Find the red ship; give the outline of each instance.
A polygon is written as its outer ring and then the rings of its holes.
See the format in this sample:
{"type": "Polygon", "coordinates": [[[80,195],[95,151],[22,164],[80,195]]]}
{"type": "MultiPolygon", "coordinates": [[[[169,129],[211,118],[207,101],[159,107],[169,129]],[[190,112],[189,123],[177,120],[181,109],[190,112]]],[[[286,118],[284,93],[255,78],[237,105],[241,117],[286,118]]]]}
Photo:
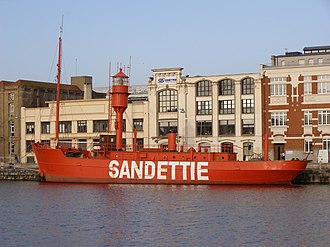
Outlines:
{"type": "MultiPolygon", "coordinates": [[[[116,132],[116,150],[109,150],[108,145],[101,146],[97,149],[90,151],[61,147],[52,148],[40,143],[32,144],[39,168],[39,174],[46,182],[100,183],[159,184],[289,184],[307,165],[307,160],[274,161],[268,160],[268,137],[265,137],[264,160],[237,161],[236,153],[224,152],[214,152],[202,151],[199,146],[197,152],[193,147],[184,152],[181,147],[177,151],[176,140],[176,133],[168,134],[168,149],[154,148],[143,148],[138,151],[136,149],[136,134],[134,138],[133,151],[122,151],[122,134],[123,116],[128,104],[128,76],[121,71],[113,76],[113,82],[111,104],[116,114],[115,126],[116,132]]],[[[61,69],[61,36],[60,38],[57,83],[58,83],[57,92],[56,138],[58,141],[59,101],[59,89],[61,69]]]]}
{"type": "Polygon", "coordinates": [[[39,144],[33,144],[33,149],[35,153],[39,167],[39,174],[47,182],[101,183],[158,184],[289,184],[307,165],[307,160],[274,161],[266,160],[244,161],[236,161],[236,153],[197,152],[192,148],[185,152],[178,152],[169,148],[172,144],[175,148],[175,134],[169,136],[169,147],[167,150],[155,149],[143,149],[139,151],[128,152],[124,151],[105,151],[85,152],[74,149],[64,149],[59,148],[55,149],[39,144]]]}

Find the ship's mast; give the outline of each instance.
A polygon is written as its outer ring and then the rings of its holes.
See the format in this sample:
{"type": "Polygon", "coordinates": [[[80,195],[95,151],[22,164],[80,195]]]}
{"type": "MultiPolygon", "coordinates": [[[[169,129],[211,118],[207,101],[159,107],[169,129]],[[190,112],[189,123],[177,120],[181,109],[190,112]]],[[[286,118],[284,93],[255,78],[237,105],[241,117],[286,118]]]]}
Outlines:
{"type": "Polygon", "coordinates": [[[58,53],[58,61],[57,68],[58,66],[57,75],[57,85],[56,104],[56,128],[55,132],[56,134],[55,139],[56,145],[58,144],[59,136],[59,121],[60,103],[60,89],[61,73],[61,69],[62,51],[62,41],[63,23],[63,15],[62,18],[62,24],[60,28],[59,42],[58,53]]]}

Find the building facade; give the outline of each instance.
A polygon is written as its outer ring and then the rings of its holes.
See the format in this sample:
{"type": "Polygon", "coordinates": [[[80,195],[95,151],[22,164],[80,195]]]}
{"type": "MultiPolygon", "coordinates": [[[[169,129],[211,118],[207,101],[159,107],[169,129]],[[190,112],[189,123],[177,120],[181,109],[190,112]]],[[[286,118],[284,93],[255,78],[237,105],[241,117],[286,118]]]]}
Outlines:
{"type": "Polygon", "coordinates": [[[166,137],[169,132],[173,132],[177,133],[178,141],[177,139],[178,146],[182,146],[185,150],[190,147],[198,148],[198,146],[211,151],[224,151],[231,150],[238,153],[238,159],[246,159],[262,152],[261,99],[261,79],[259,73],[210,76],[197,76],[191,77],[182,75],[182,68],[171,68],[167,69],[153,69],[153,77],[149,78],[148,89],[149,111],[150,140],[153,145],[167,146],[167,141],[166,137]]]}
{"type": "MultiPolygon", "coordinates": [[[[115,127],[114,129],[115,113],[110,106],[110,119],[109,116],[109,100],[105,98],[103,99],[69,100],[60,102],[59,140],[58,145],[63,146],[79,148],[87,150],[91,150],[94,144],[98,144],[104,140],[108,136],[115,139],[115,127]],[[110,133],[107,127],[110,125],[110,133]]],[[[34,156],[31,145],[31,141],[46,143],[53,147],[57,144],[55,139],[56,101],[48,102],[48,107],[30,108],[23,107],[21,111],[21,127],[22,131],[21,138],[21,153],[20,155],[22,163],[35,163],[34,156]]],[[[124,114],[123,143],[124,150],[131,150],[133,142],[133,129],[137,129],[137,143],[138,147],[148,145],[147,130],[149,129],[147,117],[148,116],[147,97],[136,96],[131,98],[127,109],[124,114]]],[[[113,139],[110,144],[114,143],[113,139]]]]}
{"type": "Polygon", "coordinates": [[[322,47],[306,47],[303,52],[288,52],[284,55],[277,56],[273,56],[271,66],[262,65],[261,70],[263,89],[263,124],[264,128],[263,132],[269,134],[270,142],[270,158],[277,160],[280,159],[307,158],[315,163],[318,162],[318,156],[319,150],[330,150],[330,46],[324,46],[322,47]]]}
{"type": "MultiPolygon", "coordinates": [[[[21,107],[42,107],[47,105],[45,101],[54,100],[56,96],[56,83],[41,82],[24,80],[19,80],[15,82],[5,81],[0,81],[0,127],[0,161],[10,163],[20,160],[21,123],[20,122],[21,116],[21,107]]],[[[61,97],[63,99],[82,99],[84,94],[76,85],[61,85],[62,90],[61,97]]]]}

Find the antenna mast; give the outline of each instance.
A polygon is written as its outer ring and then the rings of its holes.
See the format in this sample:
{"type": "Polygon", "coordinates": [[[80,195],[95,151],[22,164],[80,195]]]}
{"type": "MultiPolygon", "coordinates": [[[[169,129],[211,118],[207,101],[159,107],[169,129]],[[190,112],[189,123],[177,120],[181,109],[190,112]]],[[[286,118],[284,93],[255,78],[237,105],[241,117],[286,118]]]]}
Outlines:
{"type": "Polygon", "coordinates": [[[62,23],[60,27],[59,43],[58,52],[58,61],[57,68],[58,66],[57,75],[57,85],[56,104],[56,126],[55,135],[56,133],[55,140],[56,146],[57,146],[59,138],[59,121],[60,103],[60,89],[61,73],[61,69],[62,51],[62,42],[63,24],[63,14],[62,17],[62,23]]]}
{"type": "Polygon", "coordinates": [[[108,131],[107,144],[107,150],[109,149],[109,145],[111,129],[112,113],[111,96],[111,65],[111,61],[109,64],[109,70],[108,93],[108,131]]]}

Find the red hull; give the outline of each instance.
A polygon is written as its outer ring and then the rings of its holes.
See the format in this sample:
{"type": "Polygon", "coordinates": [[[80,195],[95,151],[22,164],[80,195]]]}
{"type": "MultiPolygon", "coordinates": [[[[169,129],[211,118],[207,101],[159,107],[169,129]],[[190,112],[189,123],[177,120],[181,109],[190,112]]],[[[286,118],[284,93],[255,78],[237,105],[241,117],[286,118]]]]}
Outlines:
{"type": "Polygon", "coordinates": [[[99,183],[160,184],[289,184],[300,172],[306,168],[307,161],[298,160],[290,161],[236,161],[224,156],[229,159],[225,161],[219,160],[222,156],[216,156],[220,153],[174,152],[111,152],[107,153],[107,158],[78,158],[66,157],[61,149],[55,149],[45,148],[33,145],[33,148],[38,162],[40,174],[44,177],[47,182],[99,183]]]}

